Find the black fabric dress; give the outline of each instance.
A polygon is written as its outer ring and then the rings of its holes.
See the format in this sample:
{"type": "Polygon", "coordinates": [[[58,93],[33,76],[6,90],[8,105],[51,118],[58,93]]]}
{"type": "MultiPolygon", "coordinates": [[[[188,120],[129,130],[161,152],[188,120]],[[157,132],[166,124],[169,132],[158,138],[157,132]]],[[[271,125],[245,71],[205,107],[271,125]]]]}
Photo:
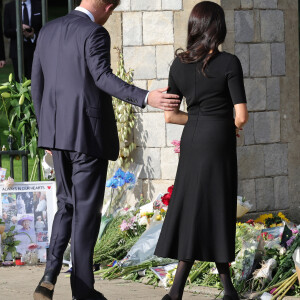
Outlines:
{"type": "Polygon", "coordinates": [[[233,116],[233,105],[246,102],[242,68],[239,59],[234,55],[224,52],[219,52],[209,63],[206,69],[207,78],[201,73],[202,63],[184,64],[177,57],[171,66],[169,80],[170,93],[186,97],[188,112],[188,121],[184,128],[181,140],[181,152],[173,192],[157,246],[154,255],[188,261],[197,260],[203,261],[226,262],[234,261],[235,255],[236,212],[237,194],[237,168],[235,127],[233,116]]]}

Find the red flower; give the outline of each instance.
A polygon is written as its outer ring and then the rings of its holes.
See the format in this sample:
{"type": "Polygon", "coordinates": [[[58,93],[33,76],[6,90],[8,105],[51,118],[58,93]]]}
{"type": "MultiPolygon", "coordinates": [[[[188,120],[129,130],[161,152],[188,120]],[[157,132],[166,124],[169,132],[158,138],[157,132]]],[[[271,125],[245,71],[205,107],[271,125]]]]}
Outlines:
{"type": "Polygon", "coordinates": [[[248,223],[250,225],[254,226],[254,220],[253,219],[249,219],[246,223],[248,223]]]}
{"type": "Polygon", "coordinates": [[[171,195],[168,193],[166,194],[162,197],[162,201],[164,205],[168,206],[170,201],[171,195]]]}
{"type": "Polygon", "coordinates": [[[171,196],[173,191],[174,185],[173,185],[168,188],[168,192],[170,195],[171,196]]]}

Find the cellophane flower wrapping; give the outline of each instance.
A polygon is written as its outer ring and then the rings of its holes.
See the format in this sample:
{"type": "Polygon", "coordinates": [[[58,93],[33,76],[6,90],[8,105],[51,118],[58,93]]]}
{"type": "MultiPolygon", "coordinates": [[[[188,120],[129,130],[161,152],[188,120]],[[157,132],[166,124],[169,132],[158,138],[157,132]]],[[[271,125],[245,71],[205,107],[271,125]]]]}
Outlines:
{"type": "Polygon", "coordinates": [[[237,199],[237,218],[240,218],[246,214],[252,208],[252,204],[249,203],[251,202],[246,201],[245,197],[238,196],[237,199]]]}

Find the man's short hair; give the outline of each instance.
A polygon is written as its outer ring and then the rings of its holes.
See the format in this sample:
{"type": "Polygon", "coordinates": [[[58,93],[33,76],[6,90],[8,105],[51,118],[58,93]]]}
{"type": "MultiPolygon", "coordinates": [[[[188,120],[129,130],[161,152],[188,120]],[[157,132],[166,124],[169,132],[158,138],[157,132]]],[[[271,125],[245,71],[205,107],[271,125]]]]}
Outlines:
{"type": "Polygon", "coordinates": [[[121,0],[94,0],[94,2],[98,3],[96,4],[101,4],[103,3],[109,5],[109,4],[113,4],[114,9],[115,8],[119,5],[121,0]]]}

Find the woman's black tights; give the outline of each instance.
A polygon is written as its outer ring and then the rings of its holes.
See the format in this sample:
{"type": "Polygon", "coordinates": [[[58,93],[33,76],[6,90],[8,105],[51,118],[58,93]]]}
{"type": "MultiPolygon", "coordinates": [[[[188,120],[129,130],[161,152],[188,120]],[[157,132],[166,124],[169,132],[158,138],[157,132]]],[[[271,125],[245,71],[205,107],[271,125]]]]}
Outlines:
{"type": "MultiPolygon", "coordinates": [[[[184,290],[185,284],[189,274],[194,262],[188,261],[179,261],[176,273],[173,284],[169,292],[169,296],[170,296],[172,300],[181,300],[184,290]]],[[[230,275],[229,264],[227,263],[216,263],[220,278],[222,284],[224,288],[224,294],[230,296],[234,300],[238,300],[239,298],[237,293],[232,283],[230,275]]]]}

